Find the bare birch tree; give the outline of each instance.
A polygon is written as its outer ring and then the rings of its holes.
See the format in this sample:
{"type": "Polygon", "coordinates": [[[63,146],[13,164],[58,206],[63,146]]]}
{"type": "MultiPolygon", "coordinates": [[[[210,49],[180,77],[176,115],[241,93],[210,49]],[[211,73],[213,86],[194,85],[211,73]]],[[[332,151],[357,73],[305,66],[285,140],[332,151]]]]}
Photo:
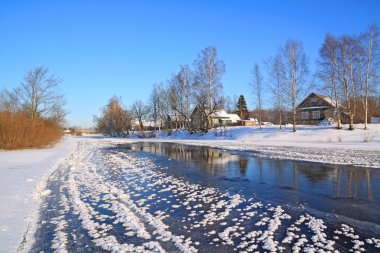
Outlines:
{"type": "Polygon", "coordinates": [[[161,125],[163,126],[165,123],[168,115],[170,115],[172,111],[171,108],[170,104],[170,100],[169,91],[167,87],[166,87],[162,84],[160,87],[160,113],[161,125]]]}
{"type": "Polygon", "coordinates": [[[157,123],[160,117],[160,112],[159,114],[160,108],[159,109],[160,103],[160,91],[158,85],[159,84],[154,84],[152,90],[152,92],[150,96],[149,103],[150,108],[149,109],[151,118],[153,119],[154,123],[154,128],[156,131],[157,125],[157,123]]]}
{"type": "Polygon", "coordinates": [[[339,80],[345,99],[345,103],[347,111],[349,115],[349,130],[354,130],[354,118],[356,111],[357,100],[359,88],[360,81],[359,80],[360,76],[357,71],[361,69],[358,66],[358,40],[352,36],[345,35],[339,38],[338,51],[338,55],[337,59],[339,72],[338,71],[339,80]]]}
{"type": "Polygon", "coordinates": [[[374,90],[378,80],[378,72],[380,67],[379,50],[379,39],[380,33],[379,28],[375,25],[371,25],[366,32],[361,35],[359,39],[360,47],[360,65],[362,69],[360,70],[361,95],[364,111],[364,129],[368,129],[368,99],[372,90],[374,90]]]}
{"type": "Polygon", "coordinates": [[[274,104],[275,111],[277,112],[279,119],[279,126],[281,130],[282,128],[283,121],[284,101],[284,82],[282,74],[282,70],[283,68],[280,55],[277,55],[277,56],[266,61],[266,65],[268,69],[269,76],[271,80],[272,85],[270,86],[272,92],[274,104]]]}
{"type": "Polygon", "coordinates": [[[223,97],[223,108],[226,112],[231,113],[236,113],[238,110],[236,101],[238,101],[239,97],[237,95],[233,95],[232,97],[227,95],[223,97]]]}
{"type": "Polygon", "coordinates": [[[264,89],[263,78],[260,69],[259,65],[256,62],[252,71],[253,79],[252,86],[255,98],[256,98],[256,102],[257,110],[259,114],[259,125],[260,131],[262,128],[262,115],[263,101],[264,89]]]}
{"type": "Polygon", "coordinates": [[[207,132],[210,127],[209,116],[216,112],[219,108],[221,110],[223,98],[222,100],[223,86],[221,80],[221,78],[225,71],[225,65],[222,60],[218,60],[217,56],[217,52],[215,47],[207,47],[201,51],[194,63],[195,73],[195,78],[193,86],[194,88],[194,95],[196,102],[198,108],[202,115],[202,119],[203,131],[207,132]]]}
{"type": "Polygon", "coordinates": [[[338,76],[340,72],[340,66],[337,61],[337,57],[339,42],[334,36],[330,35],[326,35],[324,42],[321,47],[319,52],[320,56],[319,65],[320,69],[318,73],[319,78],[324,82],[326,88],[330,91],[331,97],[335,99],[335,112],[337,119],[337,128],[340,129],[342,128],[341,117],[340,92],[340,87],[338,81],[338,76]]]}
{"type": "Polygon", "coordinates": [[[185,123],[185,128],[190,129],[190,120],[191,110],[193,102],[192,97],[192,74],[190,69],[188,65],[182,65],[180,70],[178,74],[174,75],[170,81],[169,88],[169,94],[171,109],[183,119],[185,123]]]}
{"type": "Polygon", "coordinates": [[[285,95],[289,98],[289,102],[291,107],[292,115],[293,132],[297,131],[296,130],[296,119],[297,115],[296,106],[300,99],[304,94],[305,89],[307,84],[308,70],[307,58],[303,50],[303,46],[301,41],[292,40],[288,40],[285,45],[280,51],[281,58],[282,74],[284,82],[284,91],[285,95]]]}

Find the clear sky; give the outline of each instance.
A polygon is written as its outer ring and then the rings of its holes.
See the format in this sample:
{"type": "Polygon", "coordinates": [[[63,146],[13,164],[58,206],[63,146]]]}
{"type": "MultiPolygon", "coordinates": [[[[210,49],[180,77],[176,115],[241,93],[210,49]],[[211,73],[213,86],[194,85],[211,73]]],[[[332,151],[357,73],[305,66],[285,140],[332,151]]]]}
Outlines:
{"type": "Polygon", "coordinates": [[[250,70],[255,62],[262,63],[263,60],[275,55],[278,49],[289,38],[302,40],[310,63],[310,68],[314,70],[319,48],[327,32],[335,35],[361,33],[371,22],[380,25],[380,1],[350,0],[339,1],[323,0],[286,1],[282,0],[242,1],[238,0],[232,1],[181,0],[175,1],[105,1],[88,0],[10,1],[0,0],[0,89],[14,87],[20,84],[26,72],[36,66],[43,65],[49,67],[50,71],[63,79],[61,87],[67,97],[68,124],[88,127],[92,125],[92,116],[98,114],[109,98],[115,95],[121,96],[126,107],[137,99],[147,100],[150,94],[152,85],[156,82],[166,81],[174,73],[178,71],[181,64],[192,64],[198,53],[207,46],[216,46],[219,58],[225,61],[227,71],[223,77],[224,93],[229,96],[244,94],[251,109],[254,101],[249,84],[251,78],[250,70]]]}

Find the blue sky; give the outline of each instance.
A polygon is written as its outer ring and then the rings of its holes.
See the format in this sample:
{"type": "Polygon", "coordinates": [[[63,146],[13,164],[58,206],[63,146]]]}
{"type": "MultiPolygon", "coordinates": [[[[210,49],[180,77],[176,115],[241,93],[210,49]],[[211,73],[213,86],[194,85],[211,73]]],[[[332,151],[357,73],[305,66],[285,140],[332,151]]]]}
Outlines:
{"type": "Polygon", "coordinates": [[[244,94],[251,109],[255,103],[249,84],[251,77],[250,70],[255,62],[262,63],[263,60],[275,55],[278,49],[289,38],[302,40],[309,60],[311,70],[314,70],[319,48],[326,34],[361,33],[371,22],[380,25],[380,1],[349,0],[341,1],[316,0],[312,1],[200,1],[93,1],[3,1],[0,5],[0,89],[14,87],[20,84],[26,72],[36,66],[44,65],[49,67],[50,71],[63,79],[61,87],[67,98],[68,124],[88,127],[92,125],[92,116],[98,114],[109,98],[115,95],[121,96],[126,107],[137,99],[148,100],[153,83],[169,80],[173,73],[177,72],[181,64],[192,64],[198,53],[204,48],[211,45],[217,48],[220,59],[225,60],[226,70],[223,80],[225,94],[230,96],[244,94]]]}

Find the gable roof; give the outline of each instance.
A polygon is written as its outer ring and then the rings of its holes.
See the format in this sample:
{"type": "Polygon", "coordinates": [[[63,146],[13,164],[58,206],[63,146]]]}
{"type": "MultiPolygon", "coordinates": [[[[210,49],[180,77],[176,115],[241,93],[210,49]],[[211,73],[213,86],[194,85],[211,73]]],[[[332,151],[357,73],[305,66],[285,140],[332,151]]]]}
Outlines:
{"type": "Polygon", "coordinates": [[[328,104],[328,106],[335,107],[336,107],[336,101],[331,99],[329,96],[327,96],[319,94],[313,92],[311,93],[300,103],[299,104],[297,107],[297,109],[302,108],[302,106],[309,98],[313,96],[317,97],[322,100],[328,104]]]}
{"type": "Polygon", "coordinates": [[[237,121],[241,120],[241,119],[238,114],[227,114],[232,121],[232,123],[237,123],[237,121]]]}
{"type": "Polygon", "coordinates": [[[221,110],[217,110],[216,112],[211,114],[210,117],[223,118],[229,118],[229,117],[226,111],[222,109],[221,110]]]}

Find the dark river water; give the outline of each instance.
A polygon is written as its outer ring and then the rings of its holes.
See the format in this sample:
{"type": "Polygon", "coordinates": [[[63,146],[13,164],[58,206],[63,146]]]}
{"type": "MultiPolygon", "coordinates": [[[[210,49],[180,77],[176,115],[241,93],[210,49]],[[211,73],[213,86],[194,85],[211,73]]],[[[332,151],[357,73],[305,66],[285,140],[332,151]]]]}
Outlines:
{"type": "Polygon", "coordinates": [[[260,158],[248,153],[226,151],[207,147],[185,145],[170,143],[137,143],[122,147],[134,151],[147,153],[160,164],[165,164],[172,174],[199,183],[245,194],[252,194],[260,200],[282,205],[287,205],[291,208],[297,209],[301,207],[307,211],[327,219],[343,222],[348,222],[379,232],[380,224],[380,169],[337,165],[329,165],[317,163],[260,158]]]}

